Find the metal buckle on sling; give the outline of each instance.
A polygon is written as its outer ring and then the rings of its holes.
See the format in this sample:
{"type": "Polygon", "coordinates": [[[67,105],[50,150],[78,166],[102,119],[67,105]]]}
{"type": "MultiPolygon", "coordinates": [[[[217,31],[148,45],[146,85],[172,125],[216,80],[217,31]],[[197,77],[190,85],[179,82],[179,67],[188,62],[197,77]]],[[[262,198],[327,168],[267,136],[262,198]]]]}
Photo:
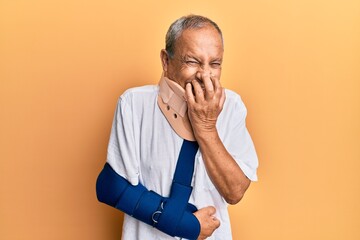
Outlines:
{"type": "MultiPolygon", "coordinates": [[[[159,211],[155,211],[152,215],[152,220],[154,224],[154,225],[158,223],[158,221],[153,218],[157,215],[155,214],[159,214],[159,215],[163,212],[159,211]]],[[[157,218],[158,220],[158,217],[157,218]]]]}
{"type": "Polygon", "coordinates": [[[163,207],[164,202],[161,202],[160,207],[161,210],[159,210],[155,211],[152,215],[153,226],[155,226],[158,222],[158,220],[161,214],[162,214],[162,210],[164,209],[164,205],[163,207]]]}

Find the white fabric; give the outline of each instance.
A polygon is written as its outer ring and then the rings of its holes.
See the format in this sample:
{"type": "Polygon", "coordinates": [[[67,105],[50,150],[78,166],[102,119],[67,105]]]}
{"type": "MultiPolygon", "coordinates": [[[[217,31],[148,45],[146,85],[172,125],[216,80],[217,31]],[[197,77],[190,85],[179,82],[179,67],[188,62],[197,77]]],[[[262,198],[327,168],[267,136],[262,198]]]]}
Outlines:
{"type": "MultiPolygon", "coordinates": [[[[119,175],[125,178],[133,185],[137,185],[139,181],[150,190],[154,191],[165,197],[169,195],[172,179],[178,156],[183,140],[174,132],[157,105],[157,98],[159,87],[151,85],[127,90],[119,99],[113,122],[108,149],[107,161],[119,175]]],[[[226,89],[226,101],[223,109],[218,119],[217,126],[220,137],[229,153],[233,156],[247,177],[253,181],[257,180],[256,170],[258,165],[256,153],[250,136],[245,126],[246,109],[239,95],[226,89]]],[[[195,205],[198,209],[211,205],[217,209],[216,217],[220,219],[221,225],[208,240],[232,240],[227,204],[218,192],[207,175],[200,152],[198,152],[195,161],[195,167],[192,185],[193,191],[189,201],[195,205]]],[[[122,240],[132,240],[136,239],[147,240],[158,240],[175,239],[156,229],[125,214],[122,240]]]]}

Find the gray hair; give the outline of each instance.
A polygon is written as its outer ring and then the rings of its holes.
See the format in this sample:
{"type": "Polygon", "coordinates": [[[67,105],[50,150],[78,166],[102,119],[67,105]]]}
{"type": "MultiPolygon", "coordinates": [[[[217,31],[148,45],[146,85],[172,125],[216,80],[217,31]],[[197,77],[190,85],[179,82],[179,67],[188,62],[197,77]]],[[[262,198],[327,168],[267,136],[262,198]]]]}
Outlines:
{"type": "Polygon", "coordinates": [[[191,15],[184,16],[176,20],[176,21],[172,23],[167,32],[166,37],[166,50],[170,58],[173,58],[175,50],[175,45],[176,41],[180,36],[184,30],[189,29],[201,28],[205,27],[209,25],[214,27],[217,30],[221,37],[221,38],[223,42],[223,38],[222,33],[220,29],[217,24],[208,18],[204,17],[205,16],[195,15],[191,14],[191,15]]]}

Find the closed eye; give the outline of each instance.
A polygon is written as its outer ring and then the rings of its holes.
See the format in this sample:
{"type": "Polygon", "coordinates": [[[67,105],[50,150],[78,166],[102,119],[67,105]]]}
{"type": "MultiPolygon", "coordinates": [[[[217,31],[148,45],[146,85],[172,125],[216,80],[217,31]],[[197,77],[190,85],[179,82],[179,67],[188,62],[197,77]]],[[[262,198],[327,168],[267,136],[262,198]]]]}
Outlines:
{"type": "Polygon", "coordinates": [[[221,67],[221,63],[217,62],[213,62],[215,63],[211,63],[211,66],[214,68],[220,68],[221,67]]]}
{"type": "Polygon", "coordinates": [[[192,66],[197,66],[199,63],[200,62],[194,61],[189,60],[191,61],[186,61],[186,64],[192,66]]]}

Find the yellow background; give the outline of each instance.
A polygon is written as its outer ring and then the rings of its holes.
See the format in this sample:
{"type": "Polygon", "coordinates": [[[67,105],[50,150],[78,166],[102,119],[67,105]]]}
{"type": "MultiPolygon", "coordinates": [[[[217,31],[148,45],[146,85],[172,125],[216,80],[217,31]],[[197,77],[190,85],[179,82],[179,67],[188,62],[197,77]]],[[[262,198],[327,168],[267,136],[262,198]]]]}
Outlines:
{"type": "Polygon", "coordinates": [[[296,239],[360,240],[360,1],[300,0],[258,1],[174,1],[64,0],[60,1],[38,0],[0,0],[0,239],[60,239],[120,239],[122,214],[111,208],[97,202],[95,192],[95,180],[105,161],[107,144],[117,97],[128,87],[146,84],[156,84],[161,74],[159,55],[167,28],[176,18],[189,13],[203,14],[215,20],[223,30],[225,41],[225,57],[222,80],[223,85],[240,93],[248,108],[248,126],[256,146],[260,161],[259,182],[253,183],[241,203],[230,207],[234,240],[275,240],[296,239]]]}

